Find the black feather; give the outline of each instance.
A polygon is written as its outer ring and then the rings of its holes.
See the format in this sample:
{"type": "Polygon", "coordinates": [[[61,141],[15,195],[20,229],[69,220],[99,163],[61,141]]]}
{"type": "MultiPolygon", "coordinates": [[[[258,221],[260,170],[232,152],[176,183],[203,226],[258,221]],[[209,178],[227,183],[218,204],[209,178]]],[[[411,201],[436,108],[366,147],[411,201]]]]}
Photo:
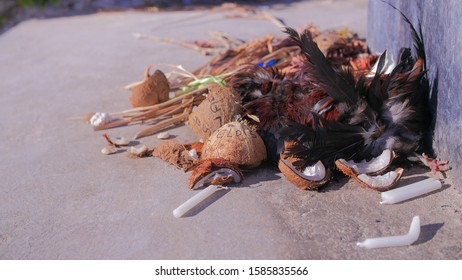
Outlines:
{"type": "Polygon", "coordinates": [[[389,99],[390,84],[396,80],[396,75],[404,72],[410,70],[412,66],[415,62],[411,56],[411,52],[409,48],[402,48],[400,52],[400,61],[395,67],[390,74],[389,73],[382,84],[382,91],[384,95],[384,99],[389,99]]]}
{"type": "Polygon", "coordinates": [[[421,27],[420,20],[418,21],[419,27],[419,31],[416,30],[416,29],[407,16],[400,10],[395,6],[383,0],[381,1],[387,4],[400,13],[405,22],[409,25],[414,43],[414,47],[417,53],[417,56],[423,59],[424,63],[423,64],[423,68],[425,72],[427,68],[426,65],[426,60],[425,49],[423,41],[422,29],[421,27]]]}
{"type": "Polygon", "coordinates": [[[366,99],[368,103],[372,108],[374,110],[379,111],[382,106],[384,97],[385,97],[382,91],[381,82],[381,76],[386,60],[387,55],[387,51],[384,51],[380,57],[378,61],[376,72],[374,78],[372,79],[370,87],[367,96],[366,94],[366,99]]]}
{"type": "Polygon", "coordinates": [[[324,88],[329,95],[337,102],[344,102],[351,107],[357,106],[358,96],[354,89],[354,78],[353,74],[350,70],[344,71],[340,68],[334,68],[332,64],[327,59],[313,40],[311,33],[307,29],[301,34],[291,28],[287,27],[285,31],[297,44],[306,58],[306,63],[310,70],[310,74],[322,88],[324,88]]]}
{"type": "Polygon", "coordinates": [[[284,151],[284,156],[292,156],[304,159],[307,165],[312,165],[321,160],[325,166],[332,167],[336,159],[342,158],[349,159],[355,159],[359,154],[364,143],[364,139],[361,134],[365,131],[359,126],[354,126],[345,124],[335,121],[327,121],[323,119],[318,119],[317,124],[314,128],[310,126],[304,126],[294,123],[287,125],[280,130],[280,136],[289,141],[295,141],[300,145],[292,146],[284,151]]]}

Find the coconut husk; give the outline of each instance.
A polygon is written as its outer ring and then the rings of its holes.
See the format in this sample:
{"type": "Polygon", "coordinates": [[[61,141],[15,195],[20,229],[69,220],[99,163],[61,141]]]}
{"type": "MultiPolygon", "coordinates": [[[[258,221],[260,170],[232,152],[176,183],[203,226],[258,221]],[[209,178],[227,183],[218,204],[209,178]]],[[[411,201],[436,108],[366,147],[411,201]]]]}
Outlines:
{"type": "Polygon", "coordinates": [[[240,104],[240,96],[231,88],[216,85],[209,88],[209,92],[206,99],[200,103],[200,105],[189,115],[189,125],[198,136],[205,140],[207,140],[214,131],[225,124],[230,122],[238,115],[242,113],[242,107],[240,104]]]}
{"type": "Polygon", "coordinates": [[[132,88],[132,94],[129,100],[133,107],[140,107],[149,106],[164,102],[168,100],[169,96],[170,88],[168,80],[162,71],[156,70],[151,76],[149,72],[152,67],[151,65],[147,67],[145,72],[143,82],[137,85],[132,88]]]}
{"type": "Polygon", "coordinates": [[[188,150],[182,145],[173,140],[166,140],[161,142],[161,144],[154,148],[152,152],[152,157],[157,157],[177,167],[177,168],[182,169],[186,171],[190,169],[198,161],[190,156],[188,150]]]}
{"type": "Polygon", "coordinates": [[[205,144],[202,153],[202,159],[213,159],[217,158],[224,159],[241,166],[245,168],[254,168],[260,165],[267,158],[267,154],[265,145],[259,134],[245,124],[237,122],[230,122],[216,130],[209,138],[205,144]]]}

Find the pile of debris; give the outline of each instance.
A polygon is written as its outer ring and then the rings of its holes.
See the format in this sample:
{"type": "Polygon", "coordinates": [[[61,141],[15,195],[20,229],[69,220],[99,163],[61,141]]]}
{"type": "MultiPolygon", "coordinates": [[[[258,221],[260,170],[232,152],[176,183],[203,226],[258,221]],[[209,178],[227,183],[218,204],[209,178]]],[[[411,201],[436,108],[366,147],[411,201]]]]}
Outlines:
{"type": "MultiPolygon", "coordinates": [[[[275,163],[290,182],[302,189],[316,189],[331,180],[333,170],[339,170],[356,180],[361,186],[380,191],[391,189],[404,173],[402,167],[385,173],[398,153],[406,157],[416,155],[429,128],[425,90],[422,85],[425,81],[425,54],[421,37],[408,20],[415,42],[415,55],[406,47],[395,65],[385,52],[379,57],[370,53],[364,41],[347,30],[333,31],[322,31],[311,24],[299,31],[284,26],[269,14],[262,14],[265,18],[277,23],[288,36],[280,37],[269,35],[246,42],[218,33],[212,34],[219,41],[198,41],[180,44],[197,50],[206,55],[217,53],[207,64],[191,72],[180,66],[168,65],[172,70],[168,74],[156,69],[151,75],[152,65],[148,66],[142,80],[127,86],[133,92],[129,100],[133,108],[115,114],[89,113],[84,117],[97,131],[132,124],[141,124],[148,126],[137,133],[134,140],[159,133],[158,139],[167,139],[151,151],[145,146],[131,147],[130,154],[136,157],[152,156],[160,158],[191,174],[188,184],[190,189],[243,181],[243,171],[255,168],[266,160],[275,163]],[[185,144],[169,140],[168,129],[182,123],[187,123],[201,140],[195,143],[185,144]]],[[[115,152],[119,146],[131,144],[124,139],[111,140],[105,133],[109,145],[101,151],[106,155],[115,152]]],[[[438,162],[425,156],[419,158],[435,171],[446,171],[445,162],[438,162]]],[[[177,41],[136,34],[137,38],[151,39],[173,43],[177,41]]]]}

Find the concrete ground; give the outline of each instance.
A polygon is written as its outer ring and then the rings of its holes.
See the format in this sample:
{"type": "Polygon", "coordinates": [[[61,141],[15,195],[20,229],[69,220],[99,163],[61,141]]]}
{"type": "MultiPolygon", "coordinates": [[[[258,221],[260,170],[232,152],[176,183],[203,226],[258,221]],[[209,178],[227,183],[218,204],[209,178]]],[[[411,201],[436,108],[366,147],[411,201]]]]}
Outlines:
{"type": "MultiPolygon", "coordinates": [[[[137,32],[185,40],[208,39],[207,31],[220,31],[245,39],[272,33],[281,35],[277,28],[266,20],[224,19],[225,12],[202,11],[157,13],[127,11],[42,20],[30,20],[22,23],[0,36],[0,153],[0,259],[462,259],[462,198],[447,178],[442,190],[417,199],[395,205],[379,205],[380,193],[361,188],[343,177],[319,191],[301,191],[288,182],[277,169],[266,165],[246,174],[244,182],[230,190],[217,193],[184,218],[173,218],[172,210],[196,193],[186,187],[187,174],[155,158],[129,159],[124,152],[106,157],[99,152],[105,144],[100,132],[94,132],[90,126],[68,118],[96,111],[114,112],[129,108],[129,93],[121,87],[139,79],[148,64],[157,63],[181,64],[187,69],[194,70],[211,59],[188,49],[159,42],[134,40],[132,33],[137,32]],[[420,215],[422,224],[421,235],[414,246],[369,250],[356,247],[357,242],[369,237],[406,234],[413,215],[420,215]]],[[[296,27],[312,22],[323,28],[340,28],[346,25],[364,36],[366,32],[367,0],[348,1],[310,1],[270,7],[270,12],[286,20],[287,24],[296,27]]],[[[187,125],[170,130],[179,142],[187,143],[198,139],[187,125]]],[[[421,168],[414,167],[406,170],[400,186],[431,175],[421,168]]],[[[139,125],[107,130],[110,136],[131,137],[140,130],[139,125]]],[[[152,148],[161,141],[154,137],[139,140],[152,148]]]]}

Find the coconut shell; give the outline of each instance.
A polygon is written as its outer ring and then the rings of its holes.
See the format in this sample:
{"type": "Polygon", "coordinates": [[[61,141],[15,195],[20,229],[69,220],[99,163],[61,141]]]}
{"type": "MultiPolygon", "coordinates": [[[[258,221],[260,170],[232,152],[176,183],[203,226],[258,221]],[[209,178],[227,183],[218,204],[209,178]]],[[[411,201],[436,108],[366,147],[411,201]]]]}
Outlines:
{"type": "Polygon", "coordinates": [[[152,66],[149,66],[146,70],[143,83],[137,85],[132,88],[132,94],[129,100],[133,107],[140,107],[149,106],[164,102],[169,100],[169,96],[170,88],[168,80],[162,71],[156,70],[152,75],[148,74],[152,66]]]}
{"type": "MultiPolygon", "coordinates": [[[[335,161],[335,163],[336,167],[346,175],[353,178],[357,177],[359,175],[358,171],[353,168],[353,167],[349,165],[349,162],[348,162],[343,159],[340,159],[335,161]]],[[[371,175],[375,175],[383,173],[391,164],[396,155],[393,151],[385,150],[390,153],[388,161],[382,163],[382,166],[376,170],[375,170],[371,172],[367,172],[366,174],[371,175]]]]}
{"type": "Polygon", "coordinates": [[[359,174],[344,161],[340,160],[336,160],[335,163],[336,167],[344,174],[347,176],[354,178],[358,176],[359,174]]]}
{"type": "Polygon", "coordinates": [[[327,168],[324,179],[317,181],[305,179],[301,170],[297,170],[293,165],[290,164],[294,162],[299,160],[298,158],[291,157],[284,159],[282,155],[279,161],[278,167],[279,169],[289,181],[297,187],[304,190],[314,190],[328,182],[330,180],[331,174],[327,168]]]}
{"type": "Polygon", "coordinates": [[[265,144],[259,135],[247,125],[236,122],[231,122],[219,128],[212,134],[204,145],[201,159],[224,159],[241,166],[245,168],[254,168],[258,166],[266,159],[267,155],[265,144]]]}
{"type": "Polygon", "coordinates": [[[216,85],[210,88],[206,99],[200,103],[198,107],[190,114],[188,123],[195,133],[200,137],[205,140],[217,129],[227,123],[233,121],[234,117],[242,112],[242,107],[240,104],[240,96],[231,88],[216,85]]]}
{"type": "Polygon", "coordinates": [[[217,174],[208,182],[204,185],[223,185],[227,183],[234,182],[239,182],[243,180],[243,175],[237,165],[225,160],[219,159],[213,159],[211,160],[207,160],[201,161],[198,165],[193,168],[192,173],[188,181],[188,185],[191,189],[195,188],[199,181],[205,177],[209,175],[213,175],[212,172],[217,174]],[[240,178],[237,180],[229,174],[234,173],[240,178]],[[224,172],[224,170],[229,170],[229,172],[224,172]],[[217,171],[221,173],[216,173],[217,172],[217,171]]]}
{"type": "MultiPolygon", "coordinates": [[[[402,168],[398,168],[394,171],[397,173],[397,177],[389,184],[385,186],[373,186],[362,180],[357,176],[361,175],[351,166],[350,166],[348,162],[342,159],[340,159],[335,161],[335,164],[340,171],[346,175],[352,178],[357,182],[363,187],[374,190],[379,191],[385,191],[393,188],[395,184],[399,181],[402,176],[404,170],[402,168]]],[[[366,174],[373,178],[375,176],[370,176],[373,175],[382,174],[390,165],[396,154],[392,151],[388,151],[390,152],[389,161],[383,162],[383,166],[376,170],[372,172],[366,174]]]]}
{"type": "MultiPolygon", "coordinates": [[[[393,188],[400,179],[401,178],[404,171],[404,169],[402,168],[397,168],[397,169],[393,171],[397,173],[397,175],[391,183],[385,186],[372,186],[368,184],[368,183],[364,181],[359,177],[358,176],[354,177],[353,178],[363,187],[377,191],[379,191],[381,192],[389,190],[393,188]]],[[[373,177],[375,176],[371,176],[369,177],[373,177]]]]}

